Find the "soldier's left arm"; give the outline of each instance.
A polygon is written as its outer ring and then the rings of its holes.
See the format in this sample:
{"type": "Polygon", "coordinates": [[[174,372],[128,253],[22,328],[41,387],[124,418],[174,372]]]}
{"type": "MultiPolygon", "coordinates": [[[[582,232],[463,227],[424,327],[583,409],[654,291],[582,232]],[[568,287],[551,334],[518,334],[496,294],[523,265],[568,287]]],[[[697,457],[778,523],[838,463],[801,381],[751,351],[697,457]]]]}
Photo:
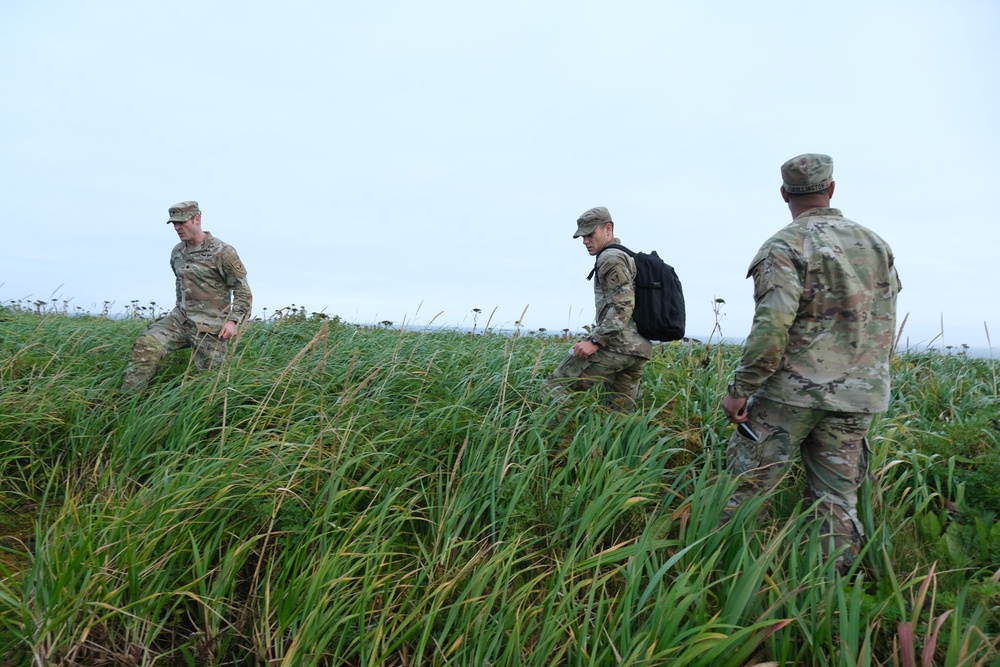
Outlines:
{"type": "Polygon", "coordinates": [[[229,246],[222,253],[220,263],[224,280],[228,288],[232,291],[233,298],[228,320],[238,324],[246,320],[250,316],[252,305],[252,293],[247,280],[247,272],[235,249],[229,246]]]}
{"type": "Polygon", "coordinates": [[[593,333],[593,337],[600,345],[605,346],[611,341],[621,337],[632,316],[635,304],[634,281],[635,276],[629,264],[627,256],[622,253],[607,253],[598,266],[598,281],[608,295],[612,305],[607,308],[593,333]]]}

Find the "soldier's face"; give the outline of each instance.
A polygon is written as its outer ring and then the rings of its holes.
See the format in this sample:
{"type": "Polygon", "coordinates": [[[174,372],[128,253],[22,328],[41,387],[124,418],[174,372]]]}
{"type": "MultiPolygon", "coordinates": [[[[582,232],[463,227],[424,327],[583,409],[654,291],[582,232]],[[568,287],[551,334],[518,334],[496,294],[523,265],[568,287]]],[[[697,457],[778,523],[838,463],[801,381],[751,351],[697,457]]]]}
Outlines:
{"type": "Polygon", "coordinates": [[[613,228],[611,224],[600,225],[593,233],[582,236],[583,242],[590,255],[595,255],[606,245],[610,242],[613,237],[613,228]]]}
{"type": "Polygon", "coordinates": [[[173,222],[175,231],[181,241],[187,242],[195,239],[200,228],[200,216],[195,216],[184,222],[173,222]]]}

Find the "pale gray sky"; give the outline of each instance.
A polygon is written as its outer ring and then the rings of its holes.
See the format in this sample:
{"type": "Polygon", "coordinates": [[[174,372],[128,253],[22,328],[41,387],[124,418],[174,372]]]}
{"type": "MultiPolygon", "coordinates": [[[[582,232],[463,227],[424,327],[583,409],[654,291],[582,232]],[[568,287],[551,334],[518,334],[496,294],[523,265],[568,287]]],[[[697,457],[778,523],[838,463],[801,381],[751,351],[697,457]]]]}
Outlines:
{"type": "Polygon", "coordinates": [[[1000,145],[1000,4],[992,0],[882,2],[596,1],[271,2],[183,0],[159,3],[37,0],[0,3],[0,176],[8,233],[0,252],[0,300],[58,298],[91,311],[112,300],[118,313],[133,299],[171,306],[174,296],[167,256],[177,237],[166,223],[168,206],[189,198],[201,202],[204,228],[236,247],[249,270],[257,314],[294,304],[357,322],[404,321],[469,326],[476,307],[508,327],[523,314],[528,329],[579,329],[594,317],[589,255],[573,235],[575,217],[591,206],[608,206],[622,241],[635,249],[658,251],[681,275],[687,299],[689,334],[712,332],[714,298],[725,298],[721,330],[728,338],[746,336],[752,315],[752,290],[745,268],[761,242],[791,219],[778,194],[780,163],[805,151],[833,155],[837,185],[834,206],[881,234],[893,247],[904,287],[899,304],[905,339],[919,348],[943,331],[945,344],[986,347],[985,322],[997,346],[1000,336],[997,213],[977,205],[994,191],[1000,145]]]}

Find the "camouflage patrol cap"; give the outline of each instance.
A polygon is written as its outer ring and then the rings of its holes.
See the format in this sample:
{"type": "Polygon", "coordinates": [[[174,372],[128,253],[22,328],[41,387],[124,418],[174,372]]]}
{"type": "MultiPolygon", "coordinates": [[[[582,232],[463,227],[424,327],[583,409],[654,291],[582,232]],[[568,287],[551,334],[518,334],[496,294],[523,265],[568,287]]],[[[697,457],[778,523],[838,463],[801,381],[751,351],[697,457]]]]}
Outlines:
{"type": "Polygon", "coordinates": [[[833,163],[831,157],[821,154],[804,154],[789,160],[782,165],[781,170],[783,185],[788,194],[807,194],[826,190],[832,182],[833,163]]]}
{"type": "Polygon", "coordinates": [[[577,223],[578,227],[573,237],[574,238],[587,235],[595,231],[601,225],[613,222],[607,208],[603,207],[595,207],[586,211],[578,218],[577,223]]]}
{"type": "Polygon", "coordinates": [[[180,222],[185,222],[196,216],[201,214],[197,201],[185,201],[175,204],[169,208],[169,213],[170,219],[166,222],[169,224],[180,222]]]}

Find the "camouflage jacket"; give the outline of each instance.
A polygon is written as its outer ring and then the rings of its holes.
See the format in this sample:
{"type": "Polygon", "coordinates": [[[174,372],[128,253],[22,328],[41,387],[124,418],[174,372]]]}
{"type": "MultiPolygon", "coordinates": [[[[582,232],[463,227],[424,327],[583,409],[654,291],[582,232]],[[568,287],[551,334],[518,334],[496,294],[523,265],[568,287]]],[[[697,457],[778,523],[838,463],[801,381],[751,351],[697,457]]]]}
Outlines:
{"type": "MultiPolygon", "coordinates": [[[[628,254],[616,249],[609,249],[599,254],[596,266],[594,284],[596,315],[596,323],[591,336],[602,348],[612,352],[636,356],[647,359],[651,358],[652,348],[651,342],[640,335],[632,315],[635,303],[634,283],[636,272],[635,262],[628,254]]],[[[620,244],[619,239],[615,238],[610,242],[620,244]]]]}
{"type": "Polygon", "coordinates": [[[868,413],[886,410],[890,385],[889,365],[895,326],[896,299],[901,287],[890,248],[880,237],[864,227],[844,218],[837,208],[816,208],[805,212],[765,242],[752,261],[747,276],[754,279],[755,312],[751,332],[745,344],[741,364],[734,377],[734,395],[744,398],[756,393],[781,403],[824,410],[868,413]]]}
{"type": "Polygon", "coordinates": [[[204,242],[195,248],[189,248],[184,241],[173,247],[170,258],[171,267],[176,277],[176,311],[196,324],[200,330],[218,334],[227,319],[239,324],[251,314],[252,294],[247,281],[247,272],[234,248],[206,232],[204,242]]]}

